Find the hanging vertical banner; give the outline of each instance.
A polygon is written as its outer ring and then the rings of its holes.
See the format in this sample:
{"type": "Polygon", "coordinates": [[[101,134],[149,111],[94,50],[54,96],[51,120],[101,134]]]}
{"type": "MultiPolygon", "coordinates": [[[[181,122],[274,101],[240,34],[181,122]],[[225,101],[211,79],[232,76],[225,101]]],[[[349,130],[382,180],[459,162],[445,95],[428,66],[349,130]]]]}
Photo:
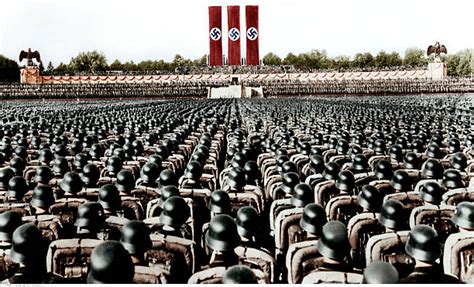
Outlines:
{"type": "Polygon", "coordinates": [[[227,6],[228,28],[228,36],[229,40],[228,43],[228,65],[240,65],[241,57],[240,34],[240,6],[227,6]]]}
{"type": "Polygon", "coordinates": [[[222,47],[222,11],[221,6],[209,6],[209,31],[210,51],[210,55],[209,66],[220,66],[223,64],[222,47]]]}
{"type": "Polygon", "coordinates": [[[259,41],[258,18],[258,6],[246,6],[246,42],[247,46],[246,55],[246,59],[247,65],[259,65],[259,41]]]}

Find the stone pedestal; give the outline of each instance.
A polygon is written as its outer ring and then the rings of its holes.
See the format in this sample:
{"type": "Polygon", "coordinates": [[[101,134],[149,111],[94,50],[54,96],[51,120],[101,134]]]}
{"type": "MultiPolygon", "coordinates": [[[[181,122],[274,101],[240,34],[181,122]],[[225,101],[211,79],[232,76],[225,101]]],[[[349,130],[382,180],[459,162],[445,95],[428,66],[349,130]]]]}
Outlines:
{"type": "Polygon", "coordinates": [[[431,77],[434,80],[441,80],[447,77],[447,66],[445,63],[439,62],[435,62],[433,63],[429,63],[428,66],[428,70],[430,71],[431,77]]]}
{"type": "Polygon", "coordinates": [[[27,66],[27,67],[20,70],[20,82],[23,84],[41,84],[42,82],[42,77],[41,77],[39,68],[35,66],[27,66]]]}
{"type": "Polygon", "coordinates": [[[240,85],[230,85],[232,86],[224,87],[215,87],[209,88],[208,93],[208,98],[214,99],[237,98],[242,98],[243,92],[242,86],[240,85]]]}

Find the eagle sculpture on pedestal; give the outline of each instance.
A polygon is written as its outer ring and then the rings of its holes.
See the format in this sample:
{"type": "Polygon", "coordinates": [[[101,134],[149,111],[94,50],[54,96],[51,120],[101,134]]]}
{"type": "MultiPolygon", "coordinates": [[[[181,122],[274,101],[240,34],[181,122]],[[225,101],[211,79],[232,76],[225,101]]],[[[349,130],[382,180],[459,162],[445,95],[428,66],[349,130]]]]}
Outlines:
{"type": "Polygon", "coordinates": [[[434,45],[430,45],[427,49],[427,56],[430,56],[431,54],[435,54],[435,58],[437,58],[439,57],[441,53],[447,54],[447,50],[445,46],[440,44],[439,42],[435,42],[437,43],[434,45]]]}
{"type": "Polygon", "coordinates": [[[26,58],[28,62],[27,63],[28,66],[34,66],[32,59],[35,59],[38,63],[42,63],[40,56],[40,53],[37,51],[31,51],[31,48],[29,48],[27,52],[23,50],[20,52],[19,59],[20,62],[24,59],[26,58]]]}

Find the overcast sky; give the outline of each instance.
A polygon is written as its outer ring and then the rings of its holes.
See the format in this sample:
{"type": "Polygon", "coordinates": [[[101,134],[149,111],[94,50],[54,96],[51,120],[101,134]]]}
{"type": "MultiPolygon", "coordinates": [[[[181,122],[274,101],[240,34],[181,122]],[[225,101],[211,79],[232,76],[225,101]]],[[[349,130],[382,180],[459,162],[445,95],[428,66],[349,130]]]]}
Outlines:
{"type": "MultiPolygon", "coordinates": [[[[441,1],[437,0],[404,0],[392,1],[370,0],[258,0],[251,1],[203,0],[130,0],[126,1],[98,0],[0,0],[0,54],[17,59],[20,50],[30,47],[40,52],[45,65],[51,60],[55,66],[61,62],[68,63],[71,58],[82,51],[97,50],[105,54],[109,63],[116,59],[123,61],[132,60],[136,62],[148,59],[161,59],[170,60],[178,53],[187,58],[195,59],[209,52],[208,35],[208,5],[223,5],[223,26],[225,31],[227,24],[225,5],[241,5],[241,28],[245,27],[245,4],[256,4],[260,6],[260,57],[271,51],[282,57],[289,52],[299,53],[315,49],[325,49],[330,56],[345,55],[353,56],[357,52],[397,51],[403,55],[407,47],[416,46],[424,49],[438,40],[447,46],[449,52],[456,52],[465,48],[474,48],[474,0],[441,1]]],[[[224,40],[224,53],[227,53],[227,44],[224,40]]],[[[241,44],[244,56],[245,42],[241,44]]]]}

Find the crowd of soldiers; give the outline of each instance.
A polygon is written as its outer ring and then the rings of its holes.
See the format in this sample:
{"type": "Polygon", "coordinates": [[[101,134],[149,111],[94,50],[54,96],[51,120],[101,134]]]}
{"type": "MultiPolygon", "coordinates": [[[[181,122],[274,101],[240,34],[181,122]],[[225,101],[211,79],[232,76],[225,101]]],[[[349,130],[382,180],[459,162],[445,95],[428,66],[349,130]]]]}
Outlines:
{"type": "MultiPolygon", "coordinates": [[[[288,95],[340,94],[409,94],[432,93],[465,93],[474,91],[474,79],[464,78],[448,78],[443,80],[411,79],[385,79],[363,80],[327,80],[313,81],[291,80],[270,80],[257,83],[263,86],[264,94],[269,97],[273,96],[288,95]]],[[[256,84],[254,80],[252,85],[256,84]]]]}
{"type": "Polygon", "coordinates": [[[161,101],[143,100],[70,102],[66,101],[30,102],[7,101],[0,106],[0,261],[0,278],[5,283],[383,283],[449,283],[474,281],[474,147],[473,94],[456,96],[328,97],[286,99],[232,100],[206,100],[178,99],[161,101]]]}
{"type": "Polygon", "coordinates": [[[180,97],[206,97],[208,92],[209,87],[228,85],[231,82],[221,81],[172,81],[164,82],[144,83],[94,83],[60,84],[56,83],[36,85],[10,84],[0,85],[0,99],[46,99],[50,98],[54,99],[97,98],[146,97],[161,97],[165,98],[180,97]]]}
{"type": "MultiPolygon", "coordinates": [[[[231,80],[217,79],[215,80],[190,80],[142,83],[85,83],[28,85],[20,84],[0,84],[0,99],[39,99],[112,98],[131,97],[140,98],[144,97],[155,98],[189,97],[194,98],[207,97],[209,88],[227,86],[231,84],[231,80]]],[[[354,80],[323,80],[311,81],[282,79],[268,80],[243,80],[242,85],[250,87],[263,87],[263,93],[265,97],[333,94],[343,95],[356,94],[360,95],[375,94],[409,94],[432,93],[465,93],[474,91],[474,80],[467,78],[449,78],[444,80],[434,80],[420,79],[416,80],[406,79],[354,80]]]]}

